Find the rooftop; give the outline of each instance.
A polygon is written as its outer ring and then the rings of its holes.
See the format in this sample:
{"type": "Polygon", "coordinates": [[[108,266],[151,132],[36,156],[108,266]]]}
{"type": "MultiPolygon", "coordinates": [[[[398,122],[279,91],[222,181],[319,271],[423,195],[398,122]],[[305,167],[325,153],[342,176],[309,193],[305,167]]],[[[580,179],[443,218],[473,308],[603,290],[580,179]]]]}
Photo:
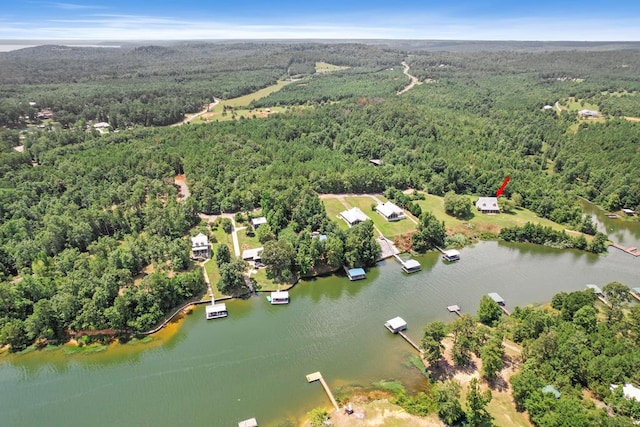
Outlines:
{"type": "Polygon", "coordinates": [[[357,207],[355,207],[348,210],[341,212],[340,215],[350,224],[352,224],[365,221],[369,219],[368,216],[357,207]]]}
{"type": "Polygon", "coordinates": [[[395,317],[395,318],[388,320],[387,323],[391,328],[395,330],[403,328],[407,326],[406,322],[403,318],[399,317],[395,317]]]}
{"type": "Polygon", "coordinates": [[[258,217],[256,218],[252,218],[251,221],[252,226],[257,226],[268,223],[266,217],[258,217]]]}
{"type": "Polygon", "coordinates": [[[412,259],[408,259],[410,260],[404,261],[404,267],[408,269],[416,268],[420,267],[420,263],[417,261],[412,259]]]}
{"type": "Polygon", "coordinates": [[[600,294],[604,293],[602,291],[597,285],[593,284],[587,284],[586,287],[588,289],[592,289],[595,294],[600,294]]]}
{"type": "Polygon", "coordinates": [[[360,268],[352,268],[354,269],[349,269],[348,272],[349,276],[361,276],[366,274],[364,269],[360,268]]]}
{"type": "Polygon", "coordinates": [[[385,202],[377,205],[375,209],[380,213],[386,217],[390,217],[395,214],[397,216],[404,216],[404,211],[398,206],[391,202],[385,202]]]}
{"type": "Polygon", "coordinates": [[[204,234],[203,233],[199,233],[199,234],[193,237],[191,237],[192,247],[193,248],[204,248],[208,247],[209,241],[208,242],[208,237],[204,234]]]}
{"type": "Polygon", "coordinates": [[[214,304],[206,305],[205,309],[207,314],[210,313],[215,313],[220,312],[227,311],[226,304],[224,303],[216,303],[218,304],[214,304]]]}
{"type": "Polygon", "coordinates": [[[559,398],[561,394],[553,385],[547,385],[541,389],[542,393],[548,393],[552,394],[557,398],[559,398]]]}
{"type": "Polygon", "coordinates": [[[499,209],[498,201],[497,197],[479,197],[475,205],[477,209],[484,210],[495,210],[499,209]]]}
{"type": "Polygon", "coordinates": [[[497,303],[504,303],[504,300],[499,294],[495,293],[488,293],[487,295],[491,298],[497,303]]]}
{"type": "Polygon", "coordinates": [[[242,254],[242,259],[246,260],[249,259],[254,259],[259,257],[264,248],[260,247],[261,248],[248,249],[243,251],[242,254]]]}

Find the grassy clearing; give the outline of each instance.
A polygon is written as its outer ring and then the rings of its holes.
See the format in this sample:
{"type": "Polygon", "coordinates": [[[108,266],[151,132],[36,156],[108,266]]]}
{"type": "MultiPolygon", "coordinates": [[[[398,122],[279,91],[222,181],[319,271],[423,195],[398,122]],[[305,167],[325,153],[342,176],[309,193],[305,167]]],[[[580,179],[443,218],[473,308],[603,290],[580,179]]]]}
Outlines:
{"type": "Polygon", "coordinates": [[[345,230],[349,228],[347,224],[342,220],[338,217],[340,212],[344,211],[345,208],[341,201],[336,198],[327,198],[321,200],[324,205],[327,213],[328,218],[337,222],[340,227],[345,230]]]}
{"type": "Polygon", "coordinates": [[[598,110],[598,105],[590,103],[584,100],[571,97],[567,99],[562,103],[559,103],[561,110],[576,111],[576,112],[583,109],[598,110]]]}
{"type": "Polygon", "coordinates": [[[322,74],[323,73],[329,73],[343,70],[351,68],[348,66],[339,66],[324,62],[316,62],[315,67],[316,73],[322,74]]]}
{"type": "Polygon", "coordinates": [[[245,230],[241,230],[237,232],[238,239],[240,248],[241,251],[254,248],[262,247],[263,245],[255,234],[255,231],[252,236],[247,235],[247,231],[252,232],[252,229],[249,225],[245,230]]]}
{"type": "Polygon", "coordinates": [[[387,221],[384,217],[371,209],[371,205],[376,205],[375,201],[369,197],[365,196],[357,196],[353,197],[346,197],[345,200],[351,206],[360,208],[374,223],[374,224],[386,237],[390,237],[411,232],[416,230],[416,225],[408,219],[392,222],[387,221]]]}
{"type": "Polygon", "coordinates": [[[92,344],[88,345],[82,346],[77,346],[71,345],[65,346],[65,354],[89,354],[101,352],[107,350],[108,346],[103,344],[92,344]]]}
{"type": "MultiPolygon", "coordinates": [[[[486,215],[474,212],[474,217],[467,221],[460,220],[447,214],[444,209],[444,198],[435,195],[425,194],[425,200],[416,201],[421,207],[423,211],[431,211],[438,220],[445,222],[445,227],[449,233],[461,233],[467,235],[477,235],[483,233],[487,233],[498,234],[503,227],[521,226],[529,222],[551,227],[555,230],[561,231],[565,229],[564,226],[538,216],[533,212],[526,209],[517,209],[511,214],[486,215]]],[[[473,201],[475,201],[475,197],[468,196],[473,201]]]]}
{"type": "Polygon", "coordinates": [[[494,417],[495,425],[499,426],[528,427],[532,425],[527,419],[524,413],[518,412],[515,408],[510,396],[507,392],[500,392],[492,391],[492,399],[487,408],[489,413],[494,417]]]}
{"type": "Polygon", "coordinates": [[[252,274],[251,277],[256,280],[257,285],[259,286],[259,290],[264,291],[271,291],[286,290],[292,287],[294,285],[290,283],[285,283],[279,284],[268,278],[266,272],[266,268],[260,268],[256,274],[252,274]]]}

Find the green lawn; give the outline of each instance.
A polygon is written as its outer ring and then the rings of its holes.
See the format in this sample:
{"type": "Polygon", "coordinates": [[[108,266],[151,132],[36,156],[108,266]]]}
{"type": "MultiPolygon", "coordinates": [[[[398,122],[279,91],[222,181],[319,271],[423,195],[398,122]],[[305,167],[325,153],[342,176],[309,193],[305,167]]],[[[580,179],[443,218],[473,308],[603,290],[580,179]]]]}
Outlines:
{"type": "MultiPolygon", "coordinates": [[[[208,277],[211,284],[212,289],[214,293],[214,297],[217,298],[225,297],[228,296],[223,294],[217,289],[217,285],[220,279],[219,270],[214,258],[206,263],[205,268],[208,277]]],[[[207,300],[210,298],[208,292],[203,295],[203,299],[207,300]]]]}
{"type": "Polygon", "coordinates": [[[329,219],[337,222],[340,227],[345,230],[349,228],[347,224],[343,220],[339,218],[339,213],[346,209],[342,203],[336,198],[327,198],[321,200],[324,205],[329,219]]]}
{"type": "Polygon", "coordinates": [[[590,103],[583,100],[571,97],[559,103],[562,110],[576,111],[576,112],[583,109],[598,110],[598,105],[590,103]]]}
{"type": "Polygon", "coordinates": [[[237,232],[238,239],[241,252],[242,251],[248,249],[256,248],[264,246],[260,242],[255,234],[251,237],[248,236],[247,233],[251,228],[251,226],[247,226],[246,230],[241,230],[237,232]]]}
{"type": "Polygon", "coordinates": [[[260,268],[256,274],[252,274],[251,277],[256,280],[258,286],[260,286],[259,290],[264,291],[271,291],[286,290],[291,288],[292,284],[286,283],[279,284],[274,282],[273,280],[267,278],[266,272],[266,268],[260,268]]]}
{"type": "Polygon", "coordinates": [[[374,223],[374,224],[386,237],[390,237],[411,232],[416,230],[416,225],[408,219],[392,222],[387,221],[384,217],[371,209],[371,205],[376,204],[374,200],[366,196],[355,196],[353,197],[346,197],[345,200],[351,206],[360,208],[374,223]]]}
{"type": "MultiPolygon", "coordinates": [[[[551,227],[556,230],[565,230],[564,226],[538,216],[530,210],[524,209],[517,209],[511,214],[503,213],[495,215],[491,215],[481,214],[474,210],[474,217],[467,221],[463,221],[447,214],[444,209],[444,198],[442,197],[426,194],[426,200],[421,200],[417,201],[423,211],[431,211],[438,220],[444,221],[448,231],[455,233],[459,232],[464,234],[488,232],[496,234],[504,227],[517,226],[521,226],[529,222],[551,227]]],[[[470,200],[475,201],[475,197],[469,196],[470,200]]]]}

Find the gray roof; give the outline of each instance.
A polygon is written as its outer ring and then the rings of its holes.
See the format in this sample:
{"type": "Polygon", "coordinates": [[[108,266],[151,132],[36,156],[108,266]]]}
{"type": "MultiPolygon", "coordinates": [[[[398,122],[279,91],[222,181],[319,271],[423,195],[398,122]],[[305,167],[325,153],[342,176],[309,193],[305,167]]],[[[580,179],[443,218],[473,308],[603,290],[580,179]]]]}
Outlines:
{"type": "Polygon", "coordinates": [[[395,318],[388,320],[387,323],[391,328],[395,330],[406,327],[407,325],[406,321],[400,317],[395,317],[395,318]]]}
{"type": "Polygon", "coordinates": [[[251,224],[255,227],[256,225],[260,225],[268,223],[266,217],[258,217],[256,218],[252,218],[251,220],[251,224]]]}
{"type": "Polygon", "coordinates": [[[488,293],[487,295],[495,301],[495,302],[500,303],[504,303],[504,300],[499,294],[495,293],[488,293]]]}
{"type": "Polygon", "coordinates": [[[586,287],[588,289],[592,289],[596,294],[600,294],[604,293],[602,291],[597,285],[593,284],[587,284],[586,287]]]}
{"type": "Polygon", "coordinates": [[[498,200],[497,197],[479,197],[475,205],[477,209],[482,210],[499,210],[498,200]]]}

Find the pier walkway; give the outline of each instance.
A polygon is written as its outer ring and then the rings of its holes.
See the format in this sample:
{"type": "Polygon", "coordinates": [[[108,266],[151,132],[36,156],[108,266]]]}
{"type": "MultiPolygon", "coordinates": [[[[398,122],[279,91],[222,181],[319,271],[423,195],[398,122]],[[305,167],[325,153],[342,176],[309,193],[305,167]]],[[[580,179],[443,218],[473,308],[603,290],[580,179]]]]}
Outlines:
{"type": "Polygon", "coordinates": [[[328,385],[322,376],[320,372],[316,372],[306,375],[306,378],[309,383],[319,380],[328,396],[335,409],[338,410],[340,409],[338,404],[331,391],[328,385]]]}
{"type": "Polygon", "coordinates": [[[409,344],[422,354],[423,352],[423,350],[412,340],[402,331],[399,331],[398,334],[404,338],[409,344]]]}
{"type": "Polygon", "coordinates": [[[633,247],[625,248],[620,245],[615,243],[611,243],[611,247],[613,247],[631,255],[635,257],[640,257],[640,251],[637,247],[633,247]]]}

